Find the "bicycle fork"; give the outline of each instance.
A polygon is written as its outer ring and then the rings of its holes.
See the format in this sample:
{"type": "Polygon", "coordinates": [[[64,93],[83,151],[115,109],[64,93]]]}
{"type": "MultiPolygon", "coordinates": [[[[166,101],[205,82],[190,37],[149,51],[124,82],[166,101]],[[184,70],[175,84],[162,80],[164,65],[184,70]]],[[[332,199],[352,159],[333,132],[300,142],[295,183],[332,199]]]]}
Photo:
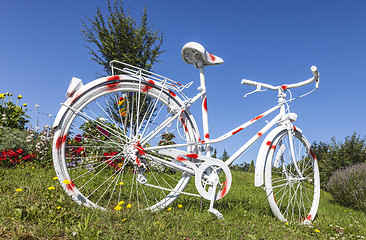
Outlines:
{"type": "MultiPolygon", "coordinates": [[[[297,158],[295,154],[294,143],[294,133],[295,129],[292,123],[294,121],[296,121],[297,117],[298,116],[294,113],[290,113],[286,114],[285,104],[286,100],[286,94],[283,92],[286,91],[286,87],[285,89],[281,89],[280,88],[278,97],[279,97],[278,103],[281,104],[280,111],[281,115],[283,116],[282,123],[286,128],[288,132],[289,140],[289,144],[291,156],[290,156],[294,165],[295,169],[301,181],[302,180],[304,179],[303,175],[298,166],[297,162],[297,158]]],[[[286,147],[282,144],[277,154],[276,159],[281,159],[286,147]]],[[[292,178],[288,174],[285,168],[284,167],[285,174],[287,178],[292,178]]]]}

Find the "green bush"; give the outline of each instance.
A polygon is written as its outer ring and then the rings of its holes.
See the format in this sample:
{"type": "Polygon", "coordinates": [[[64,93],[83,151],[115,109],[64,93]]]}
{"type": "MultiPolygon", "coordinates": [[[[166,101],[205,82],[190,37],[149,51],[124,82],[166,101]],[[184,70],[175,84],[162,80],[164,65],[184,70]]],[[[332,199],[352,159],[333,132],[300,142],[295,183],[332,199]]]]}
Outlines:
{"type": "Polygon", "coordinates": [[[332,195],[336,202],[337,202],[344,206],[349,207],[366,212],[366,163],[360,163],[349,167],[336,171],[332,176],[328,182],[327,187],[329,191],[332,195]]]}
{"type": "Polygon", "coordinates": [[[21,94],[17,98],[17,102],[15,103],[12,102],[12,98],[13,94],[9,93],[3,93],[5,94],[0,94],[0,127],[2,126],[23,130],[25,129],[25,124],[28,122],[27,118],[30,118],[25,114],[27,110],[26,108],[27,104],[23,104],[22,106],[18,106],[19,102],[22,98],[21,94]]]}
{"type": "Polygon", "coordinates": [[[333,137],[330,143],[326,143],[322,142],[318,143],[314,142],[312,145],[313,152],[314,152],[317,158],[319,167],[320,174],[321,186],[325,190],[327,183],[335,171],[354,164],[366,162],[366,138],[354,133],[352,136],[347,136],[343,142],[337,142],[333,137]]]}
{"type": "Polygon", "coordinates": [[[14,128],[6,127],[2,127],[2,134],[0,137],[0,161],[2,166],[12,166],[20,164],[28,161],[32,161],[43,166],[50,165],[52,162],[52,139],[53,133],[50,127],[46,125],[42,132],[38,133],[33,130],[22,130],[14,128]]]}

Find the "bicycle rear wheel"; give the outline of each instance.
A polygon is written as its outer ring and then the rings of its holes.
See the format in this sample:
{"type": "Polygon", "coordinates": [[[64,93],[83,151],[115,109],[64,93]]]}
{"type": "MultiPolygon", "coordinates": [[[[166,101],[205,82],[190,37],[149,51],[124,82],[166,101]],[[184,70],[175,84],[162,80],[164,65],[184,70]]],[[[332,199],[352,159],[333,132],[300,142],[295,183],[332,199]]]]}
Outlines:
{"type": "Polygon", "coordinates": [[[309,223],[314,219],[318,209],[320,194],[320,185],[319,172],[316,158],[311,149],[310,144],[304,136],[299,131],[295,130],[292,134],[292,141],[287,130],[283,130],[276,135],[273,140],[268,142],[270,146],[267,154],[265,172],[265,186],[268,199],[271,208],[275,216],[281,221],[292,222],[309,223]],[[295,159],[293,160],[291,148],[292,143],[293,145],[295,159]]]}
{"type": "MultiPolygon", "coordinates": [[[[68,109],[63,114],[62,118],[56,129],[53,145],[53,159],[56,172],[61,184],[67,193],[78,203],[90,207],[113,210],[120,210],[124,208],[130,208],[155,210],[163,208],[172,203],[185,188],[191,176],[175,169],[179,164],[169,157],[159,154],[157,150],[144,150],[150,147],[191,142],[196,142],[199,138],[195,120],[188,110],[182,110],[182,101],[170,89],[148,80],[122,75],[109,78],[98,79],[85,86],[75,94],[72,100],[68,100],[64,105],[68,109]]],[[[180,150],[196,151],[194,147],[186,147],[180,150]]]]}

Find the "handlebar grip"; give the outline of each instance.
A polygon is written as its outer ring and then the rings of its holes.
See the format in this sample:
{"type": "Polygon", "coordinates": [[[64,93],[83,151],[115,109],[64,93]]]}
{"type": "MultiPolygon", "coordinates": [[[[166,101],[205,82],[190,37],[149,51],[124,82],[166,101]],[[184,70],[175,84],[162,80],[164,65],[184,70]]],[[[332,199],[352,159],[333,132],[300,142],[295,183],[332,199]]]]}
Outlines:
{"type": "Polygon", "coordinates": [[[319,87],[319,71],[318,71],[316,66],[312,66],[311,69],[312,72],[316,80],[316,89],[320,88],[319,87]]]}
{"type": "Polygon", "coordinates": [[[316,66],[312,66],[311,69],[312,72],[315,78],[319,78],[319,73],[316,66]]]}
{"type": "Polygon", "coordinates": [[[241,84],[244,84],[253,86],[257,86],[257,82],[251,80],[243,79],[242,78],[241,84]]]}

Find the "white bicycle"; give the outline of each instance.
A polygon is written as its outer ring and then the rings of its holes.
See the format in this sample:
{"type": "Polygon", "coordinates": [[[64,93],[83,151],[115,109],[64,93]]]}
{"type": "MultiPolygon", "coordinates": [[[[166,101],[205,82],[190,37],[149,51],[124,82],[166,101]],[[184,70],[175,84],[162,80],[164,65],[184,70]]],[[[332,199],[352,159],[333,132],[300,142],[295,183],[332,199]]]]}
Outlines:
{"type": "Polygon", "coordinates": [[[314,219],[319,205],[320,191],[319,171],[316,158],[301,130],[293,125],[298,115],[290,112],[289,103],[296,98],[287,98],[286,93],[291,93],[290,89],[300,87],[315,81],[315,88],[307,94],[316,90],[319,85],[319,74],[315,66],[311,67],[313,75],[310,79],[298,83],[278,86],[242,79],[242,84],[256,86],[255,90],[246,95],[265,90],[273,90],[278,92],[278,101],[277,105],[219,137],[214,139],[209,138],[206,90],[204,71],[204,67],[223,63],[222,59],[207,52],[203,46],[191,41],[182,48],[182,59],[200,70],[200,85],[197,95],[191,98],[187,97],[183,91],[193,83],[182,85],[170,79],[118,61],[111,61],[112,76],[100,78],[85,85],[77,78],[72,79],[66,94],[67,100],[62,104],[54,123],[53,161],[58,178],[65,191],[77,203],[94,208],[116,210],[127,208],[156,211],[167,207],[182,194],[205,198],[210,201],[209,211],[221,218],[222,214],[213,208],[214,202],[222,198],[229,192],[232,182],[232,176],[229,167],[243,152],[276,125],[274,129],[267,134],[261,145],[256,162],[255,175],[255,185],[265,189],[271,209],[276,217],[282,221],[308,223],[314,219]],[[280,110],[278,114],[241,147],[225,162],[211,157],[211,144],[223,141],[227,139],[276,110],[280,110]],[[203,137],[201,137],[195,119],[189,110],[190,106],[200,99],[202,105],[203,137]],[[195,188],[187,184],[193,176],[195,188]]]}

